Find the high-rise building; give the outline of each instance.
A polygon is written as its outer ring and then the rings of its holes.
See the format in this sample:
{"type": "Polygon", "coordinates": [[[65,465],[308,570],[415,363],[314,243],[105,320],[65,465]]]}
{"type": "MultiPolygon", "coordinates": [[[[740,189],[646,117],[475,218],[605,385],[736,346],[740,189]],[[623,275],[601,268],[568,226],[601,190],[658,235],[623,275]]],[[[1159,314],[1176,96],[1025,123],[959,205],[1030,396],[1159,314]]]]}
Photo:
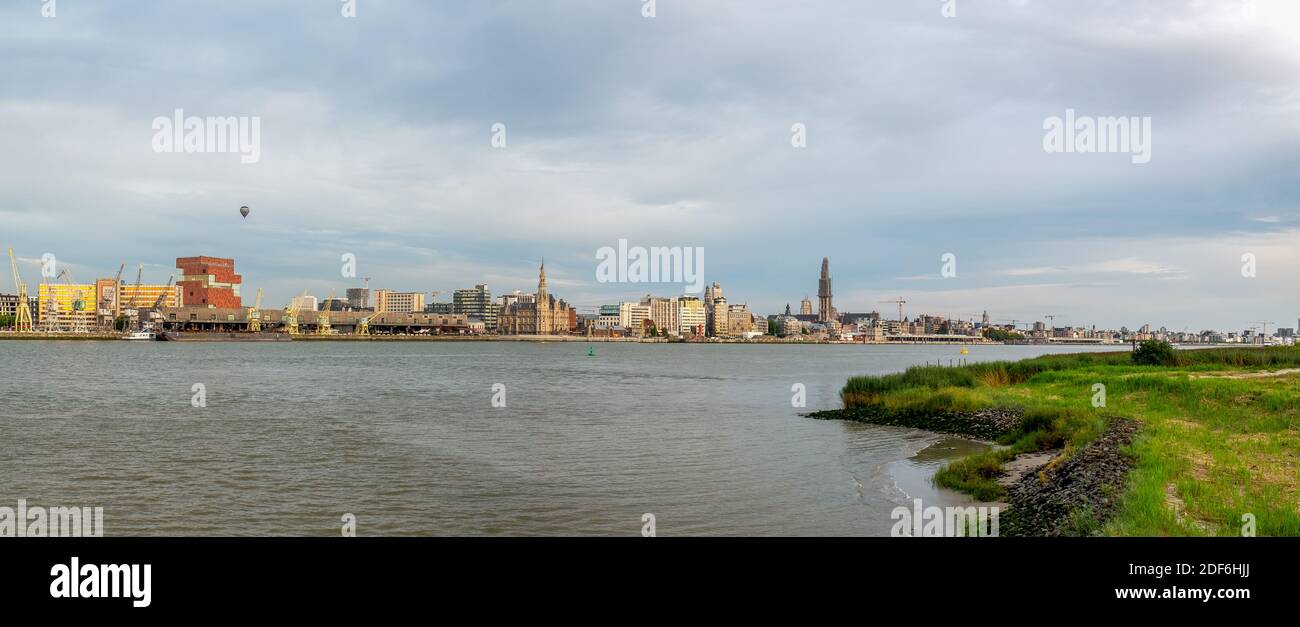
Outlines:
{"type": "Polygon", "coordinates": [[[453,312],[465,314],[483,321],[487,330],[495,330],[497,322],[497,309],[487,285],[480,284],[471,289],[458,289],[453,292],[453,312]]]}
{"type": "Polygon", "coordinates": [[[175,263],[182,276],[177,283],[181,288],[181,297],[183,306],[218,308],[242,308],[240,292],[242,277],[234,272],[234,259],[199,256],[198,257],[178,258],[175,263]]]}
{"type": "Polygon", "coordinates": [[[374,295],[375,310],[387,313],[409,313],[422,312],[425,307],[424,294],[419,292],[397,292],[390,290],[374,290],[374,295]]]}
{"type": "Polygon", "coordinates": [[[623,302],[618,305],[618,315],[619,325],[625,328],[631,334],[635,336],[643,335],[645,325],[645,321],[651,319],[651,307],[646,304],[631,302],[623,302]]]}
{"type": "Polygon", "coordinates": [[[831,277],[829,271],[829,259],[824,257],[822,261],[818,293],[819,299],[818,320],[823,322],[831,320],[835,318],[832,302],[832,286],[831,277]]]}
{"type": "Polygon", "coordinates": [[[650,318],[654,323],[657,331],[671,335],[680,335],[678,319],[678,303],[676,298],[664,298],[647,295],[640,303],[650,307],[650,318]]]}
{"type": "MultiPolygon", "coordinates": [[[[755,332],[754,323],[754,317],[746,305],[729,305],[727,313],[726,332],[725,336],[732,337],[742,337],[747,333],[755,332]]],[[[757,330],[761,332],[766,332],[765,320],[764,327],[757,330]]]]}
{"type": "Polygon", "coordinates": [[[707,317],[707,330],[709,335],[715,337],[728,337],[730,334],[728,324],[728,306],[725,298],[715,297],[706,309],[707,317]]]}
{"type": "Polygon", "coordinates": [[[706,316],[704,303],[698,297],[684,296],[677,299],[678,305],[678,331],[680,335],[692,335],[701,336],[705,334],[706,316]]]}
{"type": "Polygon", "coordinates": [[[367,288],[348,288],[346,291],[346,296],[350,307],[355,310],[362,310],[370,308],[370,290],[367,288]]]}

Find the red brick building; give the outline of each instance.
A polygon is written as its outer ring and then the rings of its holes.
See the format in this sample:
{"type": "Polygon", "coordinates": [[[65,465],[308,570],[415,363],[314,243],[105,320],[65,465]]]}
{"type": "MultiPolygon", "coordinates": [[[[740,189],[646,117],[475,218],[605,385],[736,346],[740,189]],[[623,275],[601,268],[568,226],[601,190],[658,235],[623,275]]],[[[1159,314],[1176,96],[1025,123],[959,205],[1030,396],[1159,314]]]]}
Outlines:
{"type": "Polygon", "coordinates": [[[240,294],[241,276],[234,273],[234,259],[199,256],[199,257],[177,258],[176,265],[182,275],[177,284],[181,289],[181,297],[184,306],[218,308],[242,308],[242,300],[240,294]]]}

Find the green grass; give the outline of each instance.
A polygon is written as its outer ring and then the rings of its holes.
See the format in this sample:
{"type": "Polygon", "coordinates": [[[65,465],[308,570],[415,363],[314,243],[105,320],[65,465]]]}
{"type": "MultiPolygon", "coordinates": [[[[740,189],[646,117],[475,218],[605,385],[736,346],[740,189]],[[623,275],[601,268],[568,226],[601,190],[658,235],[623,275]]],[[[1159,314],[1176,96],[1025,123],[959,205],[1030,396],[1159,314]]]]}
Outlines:
{"type": "Polygon", "coordinates": [[[1132,364],[1127,352],[1056,355],[1015,362],[992,362],[952,368],[916,366],[896,375],[851,378],[841,393],[846,407],[876,406],[896,410],[973,410],[992,407],[1018,407],[1026,410],[1026,423],[1002,439],[1006,447],[954,462],[936,474],[936,482],[987,500],[998,500],[1004,493],[996,481],[999,467],[1017,453],[1062,446],[1071,455],[1102,432],[1105,416],[1118,415],[1138,419],[1144,427],[1130,449],[1137,462],[1118,513],[1099,530],[1110,535],[1241,535],[1243,514],[1253,514],[1258,535],[1300,536],[1300,373],[1251,378],[1232,378],[1250,373],[1300,367],[1300,347],[1178,351],[1175,366],[1140,366],[1132,364]],[[1106,407],[1093,408],[1094,384],[1105,385],[1106,407]]]}

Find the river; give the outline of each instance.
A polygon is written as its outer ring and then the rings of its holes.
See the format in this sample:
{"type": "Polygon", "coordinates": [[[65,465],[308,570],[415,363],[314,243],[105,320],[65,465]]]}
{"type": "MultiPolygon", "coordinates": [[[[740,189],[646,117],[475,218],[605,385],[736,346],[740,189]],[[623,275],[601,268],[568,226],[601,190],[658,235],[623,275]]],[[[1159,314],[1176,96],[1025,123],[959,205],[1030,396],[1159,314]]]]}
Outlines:
{"type": "MultiPolygon", "coordinates": [[[[837,393],[849,375],[898,371],[911,364],[958,359],[959,347],[934,345],[678,345],[598,343],[590,357],[586,343],[480,342],[418,342],[172,343],[5,341],[1,343],[0,506],[103,507],[105,535],[339,535],[345,513],[354,515],[357,535],[640,535],[643,514],[653,514],[657,535],[888,535],[891,509],[916,497],[941,505],[966,502],[962,496],[930,486],[928,476],[945,459],[970,449],[970,443],[915,430],[804,418],[805,411],[839,407],[837,393]],[[792,407],[796,383],[806,388],[807,408],[792,407]]],[[[970,361],[1020,358],[1096,347],[971,346],[970,361]]]]}

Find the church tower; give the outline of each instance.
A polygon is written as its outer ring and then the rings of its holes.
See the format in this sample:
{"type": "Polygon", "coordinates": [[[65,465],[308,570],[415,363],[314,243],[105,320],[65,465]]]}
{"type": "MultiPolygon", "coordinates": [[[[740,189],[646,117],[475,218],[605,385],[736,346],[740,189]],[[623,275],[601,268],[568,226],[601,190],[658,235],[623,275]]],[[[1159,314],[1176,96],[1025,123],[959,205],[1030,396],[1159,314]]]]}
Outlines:
{"type": "Polygon", "coordinates": [[[537,295],[537,299],[539,304],[544,301],[548,300],[547,285],[545,271],[544,261],[542,261],[539,272],[539,279],[537,295]]]}
{"type": "Polygon", "coordinates": [[[831,278],[829,272],[829,259],[824,257],[822,262],[818,293],[819,298],[818,321],[824,322],[834,319],[834,314],[832,303],[832,287],[831,278]]]}

